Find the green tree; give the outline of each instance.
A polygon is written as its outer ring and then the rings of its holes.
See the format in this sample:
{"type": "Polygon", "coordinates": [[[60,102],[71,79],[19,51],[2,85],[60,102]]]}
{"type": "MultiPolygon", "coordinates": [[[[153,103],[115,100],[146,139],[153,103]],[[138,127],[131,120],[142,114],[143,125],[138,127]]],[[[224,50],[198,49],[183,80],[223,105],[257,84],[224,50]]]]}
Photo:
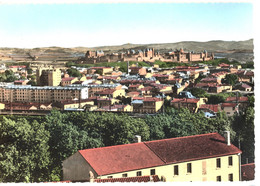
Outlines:
{"type": "Polygon", "coordinates": [[[25,119],[18,119],[17,121],[3,117],[0,126],[0,173],[0,182],[31,182],[48,181],[47,176],[49,161],[48,143],[49,133],[43,128],[45,127],[34,120],[31,124],[25,119]]]}
{"type": "Polygon", "coordinates": [[[248,107],[245,113],[240,113],[239,115],[235,115],[234,118],[233,123],[233,127],[237,134],[236,139],[236,145],[239,146],[239,140],[242,152],[242,162],[244,163],[246,162],[246,158],[248,158],[250,162],[254,162],[255,154],[254,156],[255,148],[255,143],[254,116],[254,108],[252,107],[248,107]]]}
{"type": "Polygon", "coordinates": [[[238,79],[238,76],[235,74],[227,74],[224,80],[224,83],[230,84],[230,85],[234,86],[238,79]]]}
{"type": "Polygon", "coordinates": [[[190,93],[191,91],[192,95],[198,98],[203,98],[208,97],[208,95],[206,91],[200,88],[192,88],[191,90],[190,88],[190,93]]]}
{"type": "Polygon", "coordinates": [[[28,74],[32,74],[33,70],[30,68],[28,68],[27,71],[28,74]]]}
{"type": "Polygon", "coordinates": [[[83,75],[76,69],[71,68],[67,70],[67,73],[72,77],[80,77],[83,75]]]}

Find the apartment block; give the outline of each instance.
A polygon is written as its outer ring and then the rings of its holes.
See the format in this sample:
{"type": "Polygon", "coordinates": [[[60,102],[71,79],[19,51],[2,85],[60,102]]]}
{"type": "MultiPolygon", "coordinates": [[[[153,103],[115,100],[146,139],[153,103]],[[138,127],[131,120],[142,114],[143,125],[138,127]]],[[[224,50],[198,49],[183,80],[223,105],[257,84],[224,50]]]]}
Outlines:
{"type": "Polygon", "coordinates": [[[28,86],[19,86],[12,85],[4,87],[0,87],[0,101],[3,102],[37,102],[41,103],[52,102],[57,102],[65,100],[80,99],[87,99],[88,97],[88,88],[86,87],[71,87],[49,86],[39,87],[27,85],[28,86]]]}
{"type": "Polygon", "coordinates": [[[37,85],[42,86],[59,86],[62,79],[61,78],[61,70],[59,69],[47,67],[39,67],[36,72],[36,75],[37,85]]]}

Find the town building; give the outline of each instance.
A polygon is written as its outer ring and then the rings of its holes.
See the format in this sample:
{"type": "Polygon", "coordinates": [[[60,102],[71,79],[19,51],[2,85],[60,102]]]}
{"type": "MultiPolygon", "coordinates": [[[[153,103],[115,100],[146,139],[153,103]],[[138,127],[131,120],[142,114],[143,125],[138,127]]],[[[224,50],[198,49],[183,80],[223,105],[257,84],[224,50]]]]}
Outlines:
{"type": "Polygon", "coordinates": [[[119,53],[105,54],[102,50],[100,51],[87,51],[84,58],[79,58],[78,61],[80,63],[89,63],[93,64],[103,62],[107,62],[128,61],[143,61],[154,62],[155,60],[159,60],[167,62],[183,62],[202,61],[206,61],[214,59],[214,55],[213,53],[209,54],[205,49],[203,52],[198,53],[192,52],[194,51],[186,52],[182,49],[168,52],[163,54],[161,54],[157,51],[156,53],[154,48],[147,48],[143,50],[135,50],[131,49],[124,52],[119,53]]]}
{"type": "Polygon", "coordinates": [[[0,102],[34,102],[41,103],[58,102],[63,100],[82,99],[87,99],[88,97],[88,88],[86,87],[71,87],[49,86],[42,86],[44,87],[25,85],[27,86],[21,86],[9,85],[11,86],[0,87],[0,102]]]}
{"type": "Polygon", "coordinates": [[[36,71],[36,75],[37,85],[42,86],[59,86],[61,81],[61,70],[57,68],[49,67],[44,67],[40,66],[36,71]]]}
{"type": "Polygon", "coordinates": [[[188,108],[191,112],[196,113],[200,107],[201,105],[205,104],[206,101],[205,98],[183,98],[177,99],[179,98],[175,98],[171,101],[170,105],[175,108],[177,109],[184,108],[188,108]]]}
{"type": "Polygon", "coordinates": [[[227,115],[228,116],[232,116],[236,113],[238,113],[239,109],[239,103],[220,103],[219,105],[219,109],[220,111],[224,111],[227,115]]]}
{"type": "Polygon", "coordinates": [[[158,175],[159,178],[163,178],[166,182],[217,181],[237,181],[241,180],[240,171],[240,158],[242,151],[230,143],[230,134],[227,130],[224,137],[217,133],[212,133],[190,136],[166,139],[145,142],[141,142],[140,136],[137,136],[137,143],[104,147],[98,148],[80,150],[68,158],[64,160],[62,164],[63,168],[63,180],[78,181],[90,181],[90,178],[99,179],[108,179],[142,176],[158,175]]]}
{"type": "Polygon", "coordinates": [[[162,107],[164,102],[163,99],[154,97],[134,97],[132,102],[133,108],[133,112],[138,113],[157,113],[162,107]]]}

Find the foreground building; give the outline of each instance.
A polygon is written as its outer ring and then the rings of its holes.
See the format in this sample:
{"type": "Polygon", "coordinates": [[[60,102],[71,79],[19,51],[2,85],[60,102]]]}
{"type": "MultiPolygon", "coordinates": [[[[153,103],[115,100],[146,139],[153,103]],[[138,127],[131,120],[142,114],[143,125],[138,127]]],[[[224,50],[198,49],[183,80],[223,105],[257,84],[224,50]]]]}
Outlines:
{"type": "Polygon", "coordinates": [[[81,150],[63,161],[63,180],[80,181],[90,181],[90,177],[92,179],[116,178],[155,175],[157,175],[162,180],[170,182],[179,181],[240,181],[240,160],[241,150],[230,143],[230,138],[229,131],[226,131],[226,139],[217,133],[213,133],[191,136],[143,142],[138,137],[137,143],[81,150]]]}

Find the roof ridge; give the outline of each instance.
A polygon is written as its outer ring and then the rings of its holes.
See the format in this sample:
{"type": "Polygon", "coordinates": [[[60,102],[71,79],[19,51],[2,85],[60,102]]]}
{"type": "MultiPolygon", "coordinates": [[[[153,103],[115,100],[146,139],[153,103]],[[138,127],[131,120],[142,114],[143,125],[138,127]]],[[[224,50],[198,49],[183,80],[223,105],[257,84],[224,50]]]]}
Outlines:
{"type": "MultiPolygon", "coordinates": [[[[144,144],[148,147],[150,151],[156,155],[164,164],[166,164],[166,160],[165,160],[158,154],[147,144],[146,143],[145,141],[144,144]]],[[[158,140],[157,139],[157,141],[158,141],[158,140]]]]}
{"type": "Polygon", "coordinates": [[[152,142],[159,141],[170,140],[174,139],[187,138],[191,138],[201,136],[203,136],[215,134],[221,135],[217,132],[211,132],[213,133],[200,134],[189,136],[176,137],[170,138],[165,139],[155,140],[145,142],[143,143],[152,142]]]}
{"type": "Polygon", "coordinates": [[[95,149],[108,148],[112,148],[120,146],[134,145],[138,144],[142,144],[145,142],[141,142],[139,143],[134,143],[124,144],[116,145],[101,147],[93,148],[78,150],[79,151],[91,150],[95,149]]]}
{"type": "Polygon", "coordinates": [[[174,139],[189,138],[201,136],[212,135],[212,134],[216,134],[221,135],[217,132],[215,132],[211,133],[201,134],[189,136],[177,137],[164,139],[154,140],[137,143],[133,143],[125,144],[116,145],[101,147],[87,149],[77,150],[80,151],[91,150],[95,149],[106,148],[114,148],[120,146],[136,145],[141,144],[145,144],[147,147],[146,143],[151,142],[166,141],[174,139]]]}

